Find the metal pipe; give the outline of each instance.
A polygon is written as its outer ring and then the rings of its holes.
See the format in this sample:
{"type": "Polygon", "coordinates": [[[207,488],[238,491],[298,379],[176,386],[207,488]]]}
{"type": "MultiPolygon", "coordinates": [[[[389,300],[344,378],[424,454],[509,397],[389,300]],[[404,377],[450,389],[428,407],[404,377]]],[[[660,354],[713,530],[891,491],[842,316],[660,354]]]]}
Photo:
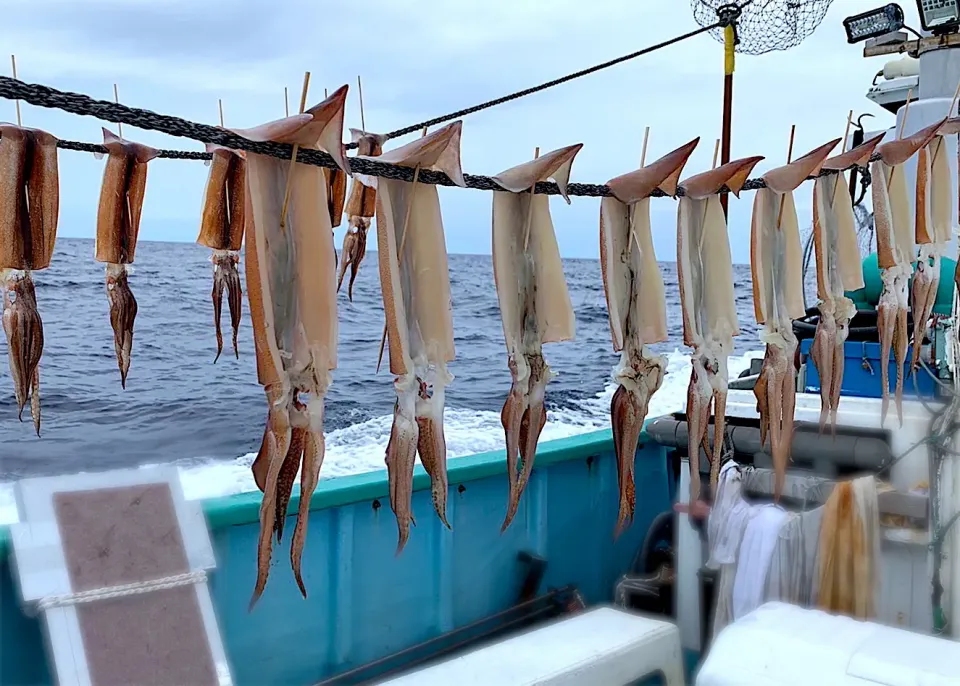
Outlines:
{"type": "MultiPolygon", "coordinates": [[[[891,447],[887,441],[875,436],[843,434],[834,438],[820,436],[816,430],[806,431],[799,425],[794,432],[791,453],[793,461],[815,465],[819,471],[830,472],[830,466],[840,466],[866,470],[878,470],[892,459],[891,447]]],[[[655,419],[648,424],[646,430],[649,436],[660,445],[673,448],[688,448],[688,422],[668,416],[655,419]]],[[[727,425],[726,440],[732,444],[736,453],[753,456],[767,453],[760,441],[760,428],[751,426],[727,425]]],[[[708,426],[708,443],[713,444],[713,425],[708,426]]],[[[700,465],[709,470],[709,464],[701,451],[700,465]]]]}

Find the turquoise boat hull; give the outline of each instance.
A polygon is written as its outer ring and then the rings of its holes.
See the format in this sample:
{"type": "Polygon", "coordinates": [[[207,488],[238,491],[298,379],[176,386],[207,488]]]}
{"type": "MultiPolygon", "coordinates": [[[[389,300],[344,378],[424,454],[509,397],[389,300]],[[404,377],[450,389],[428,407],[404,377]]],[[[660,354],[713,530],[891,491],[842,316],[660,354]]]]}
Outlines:
{"type": "MultiPolygon", "coordinates": [[[[255,580],[260,493],[246,493],[203,502],[218,564],[209,583],[236,685],[310,684],[374,661],[514,606],[523,574],[517,555],[526,551],[547,561],[540,591],[574,584],[587,604],[612,601],[615,581],[627,571],[655,515],[670,509],[675,489],[665,449],[643,436],[636,460],[637,504],[635,524],[617,540],[613,537],[618,505],[618,480],[610,430],[542,443],[538,451],[537,464],[512,527],[500,535],[507,499],[506,455],[501,451],[450,460],[448,514],[453,531],[445,529],[434,514],[427,476],[418,464],[413,505],[417,524],[403,553],[396,557],[397,527],[389,506],[386,473],[381,471],[323,480],[314,496],[303,563],[308,599],[301,598],[289,567],[289,534],[276,550],[268,588],[252,612],[247,611],[255,580]]],[[[40,620],[24,615],[13,579],[7,530],[0,528],[0,684],[52,684],[40,620]]],[[[299,499],[295,493],[289,512],[295,513],[299,499]]]]}

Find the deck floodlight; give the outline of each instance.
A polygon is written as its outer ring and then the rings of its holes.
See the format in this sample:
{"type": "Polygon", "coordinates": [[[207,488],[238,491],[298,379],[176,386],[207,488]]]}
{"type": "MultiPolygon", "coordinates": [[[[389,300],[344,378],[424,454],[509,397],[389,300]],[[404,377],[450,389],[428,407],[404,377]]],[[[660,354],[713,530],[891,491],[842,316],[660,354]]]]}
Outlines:
{"type": "MultiPolygon", "coordinates": [[[[904,14],[902,8],[893,2],[880,8],[848,17],[842,21],[846,32],[848,43],[855,43],[897,31],[904,27],[904,14]]],[[[918,0],[918,2],[926,4],[926,0],[918,0]]]]}
{"type": "Polygon", "coordinates": [[[923,30],[935,33],[944,33],[956,30],[960,23],[960,10],[957,0],[917,0],[918,10],[923,30]]]}

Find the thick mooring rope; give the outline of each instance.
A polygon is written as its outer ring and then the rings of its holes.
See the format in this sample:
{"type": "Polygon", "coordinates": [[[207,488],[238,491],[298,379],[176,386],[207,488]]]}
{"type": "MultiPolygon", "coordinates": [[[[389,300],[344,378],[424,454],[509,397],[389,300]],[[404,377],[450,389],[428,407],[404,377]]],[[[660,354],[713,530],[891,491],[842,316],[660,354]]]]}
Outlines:
{"type": "MultiPolygon", "coordinates": [[[[0,75],[0,98],[22,100],[34,106],[58,109],[82,116],[92,116],[101,120],[118,123],[221,146],[289,160],[293,151],[292,146],[278,143],[252,141],[225,129],[107,101],[95,99],[83,94],[61,91],[39,84],[31,84],[0,75]]],[[[354,157],[349,161],[353,172],[382,178],[413,182],[415,169],[354,157]]],[[[328,168],[337,168],[334,160],[326,152],[299,147],[297,155],[297,162],[328,168]]],[[[610,189],[602,184],[570,183],[567,188],[568,196],[605,197],[612,196],[610,189]]],[[[488,191],[504,190],[491,177],[464,173],[467,188],[488,191]]],[[[429,170],[419,170],[418,182],[444,186],[456,186],[445,173],[429,170]]],[[[160,150],[158,157],[170,159],[207,160],[211,158],[210,153],[176,150],[160,150]]],[[[70,150],[106,154],[106,149],[102,145],[80,142],[60,140],[57,147],[70,150]]],[[[537,182],[535,193],[559,196],[559,189],[554,182],[537,182]]],[[[766,187],[763,178],[749,179],[742,188],[745,192],[766,187]]],[[[869,184],[869,176],[865,168],[860,166],[861,183],[869,184]]],[[[665,197],[664,193],[658,189],[653,192],[653,197],[665,197]]],[[[823,169],[821,176],[839,172],[823,169]]],[[[728,193],[725,186],[719,193],[728,193]]],[[[681,187],[676,195],[683,196],[681,187]]],[[[880,157],[875,154],[870,161],[880,157]]]]}

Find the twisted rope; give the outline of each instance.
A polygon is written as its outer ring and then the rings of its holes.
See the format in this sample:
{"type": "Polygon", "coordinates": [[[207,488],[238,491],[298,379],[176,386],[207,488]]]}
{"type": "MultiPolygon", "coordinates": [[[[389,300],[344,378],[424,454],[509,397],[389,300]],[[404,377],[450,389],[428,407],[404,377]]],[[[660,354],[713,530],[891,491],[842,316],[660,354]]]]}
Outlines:
{"type": "Polygon", "coordinates": [[[137,582],[61,595],[48,596],[40,599],[37,603],[37,611],[41,612],[58,607],[62,607],[136,595],[201,583],[206,581],[207,577],[205,570],[185,573],[148,581],[137,582]]]}
{"type": "MultiPolygon", "coordinates": [[[[225,129],[107,101],[95,99],[83,94],[61,91],[39,84],[30,84],[5,76],[0,76],[0,97],[24,101],[35,106],[58,109],[81,116],[92,116],[100,120],[123,124],[224,147],[289,160],[294,151],[290,144],[252,141],[225,129]]],[[[353,172],[387,179],[413,182],[415,169],[354,157],[349,161],[353,172]]],[[[297,162],[332,169],[337,165],[327,152],[298,147],[297,162]]],[[[613,195],[608,186],[600,184],[570,183],[567,189],[568,195],[582,197],[609,197],[613,195]]],[[[488,191],[501,191],[505,190],[488,176],[463,174],[467,188],[488,191]]],[[[418,182],[442,186],[456,186],[445,173],[431,170],[419,170],[418,182]]],[[[178,150],[160,150],[158,157],[167,159],[210,160],[210,153],[178,150]]],[[[103,154],[108,151],[101,145],[60,139],[57,146],[63,149],[103,154]]],[[[554,182],[537,182],[535,194],[560,195],[559,189],[554,182]]],[[[749,179],[742,188],[745,192],[767,187],[762,178],[749,179]]],[[[656,188],[652,197],[666,197],[665,193],[656,188]]],[[[819,177],[840,172],[830,170],[822,170],[819,177]]],[[[725,185],[718,193],[730,193],[725,185]]],[[[678,187],[677,196],[684,196],[683,189],[678,187]]],[[[875,153],[871,160],[880,159],[875,153]]]]}

